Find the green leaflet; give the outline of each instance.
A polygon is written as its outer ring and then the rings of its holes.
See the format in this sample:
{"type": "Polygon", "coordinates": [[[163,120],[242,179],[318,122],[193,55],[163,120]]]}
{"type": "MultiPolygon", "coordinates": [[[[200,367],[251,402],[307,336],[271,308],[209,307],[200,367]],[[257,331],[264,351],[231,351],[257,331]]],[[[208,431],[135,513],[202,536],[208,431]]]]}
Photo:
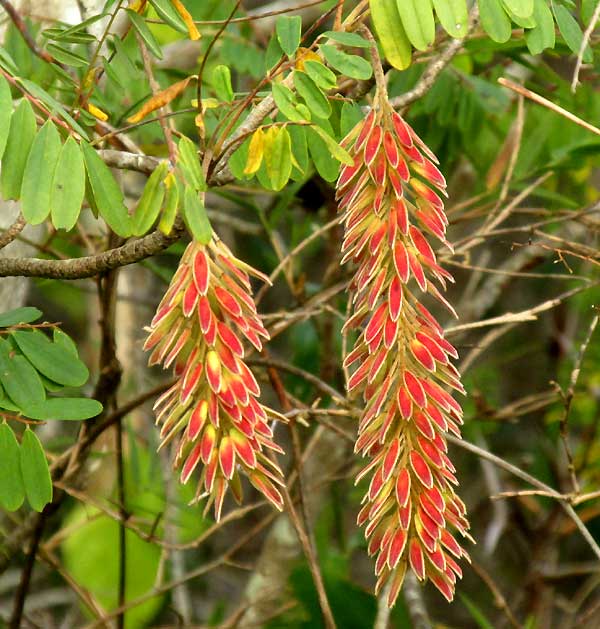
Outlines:
{"type": "Polygon", "coordinates": [[[290,135],[292,151],[292,173],[291,178],[299,180],[303,179],[309,166],[308,152],[308,148],[306,136],[306,131],[307,127],[296,125],[290,125],[288,131],[290,135]]]}
{"type": "Polygon", "coordinates": [[[307,133],[308,146],[310,155],[314,163],[316,169],[320,176],[325,180],[331,182],[335,181],[339,173],[339,163],[331,158],[331,154],[326,144],[319,133],[316,132],[313,127],[309,127],[307,133]]]}
{"type": "Polygon", "coordinates": [[[276,36],[282,50],[290,57],[295,53],[300,43],[301,39],[302,20],[300,16],[287,16],[283,15],[276,18],[276,36]]]}
{"type": "Polygon", "coordinates": [[[217,65],[212,72],[212,84],[218,98],[222,101],[227,102],[232,102],[234,94],[231,79],[231,73],[229,67],[225,65],[217,65]]]}
{"type": "Polygon", "coordinates": [[[42,402],[31,404],[27,410],[27,415],[33,419],[40,420],[79,421],[95,417],[102,412],[103,408],[101,403],[93,399],[87,398],[54,397],[49,398],[42,402]]]}
{"type": "Polygon", "coordinates": [[[324,90],[334,89],[337,85],[337,78],[335,74],[321,62],[313,60],[308,60],[304,62],[304,71],[315,83],[318,87],[324,90]]]}
{"type": "Polygon", "coordinates": [[[0,458],[3,462],[0,466],[0,506],[8,511],[16,511],[23,503],[25,496],[25,492],[22,479],[20,465],[20,448],[14,433],[7,423],[3,422],[0,426],[0,458]]]}
{"type": "Polygon", "coordinates": [[[22,209],[23,215],[28,222],[35,225],[44,221],[50,212],[50,206],[52,183],[57,160],[62,148],[60,135],[52,122],[48,120],[42,127],[33,141],[24,172],[21,191],[22,209]]]}
{"type": "MultiPolygon", "coordinates": [[[[568,9],[563,6],[553,2],[552,7],[557,24],[561,34],[570,50],[576,54],[579,54],[583,38],[583,34],[579,25],[568,9]]],[[[583,55],[583,61],[587,63],[593,62],[593,54],[589,45],[587,45],[583,55]]]]}
{"type": "Polygon", "coordinates": [[[500,0],[478,0],[481,23],[484,29],[494,42],[503,43],[509,40],[512,32],[510,20],[500,3],[500,0]]]}
{"type": "Polygon", "coordinates": [[[53,488],[47,461],[43,448],[39,440],[33,431],[28,426],[23,433],[20,451],[20,465],[24,488],[29,504],[35,510],[41,513],[45,505],[52,501],[53,488]]]}
{"type": "Polygon", "coordinates": [[[279,42],[275,33],[273,33],[269,41],[265,55],[265,62],[264,73],[269,75],[269,70],[275,66],[280,60],[284,53],[280,46],[279,42]]]}
{"type": "Polygon", "coordinates": [[[285,127],[277,128],[273,127],[268,131],[274,133],[270,143],[265,142],[265,149],[264,156],[266,171],[270,181],[272,189],[278,191],[282,189],[286,184],[290,177],[292,169],[291,139],[288,131],[285,127]]]}
{"type": "Polygon", "coordinates": [[[534,11],[533,15],[536,25],[534,28],[525,32],[525,37],[528,48],[531,54],[535,55],[540,54],[545,48],[554,48],[555,42],[555,32],[553,16],[545,0],[534,0],[534,11]]]}
{"type": "Polygon", "coordinates": [[[319,127],[313,125],[311,128],[312,131],[316,132],[326,145],[333,157],[340,162],[349,165],[354,165],[354,160],[329,134],[319,127]]]}
{"type": "Polygon", "coordinates": [[[340,120],[340,129],[341,137],[343,138],[363,119],[363,115],[360,106],[355,103],[344,102],[341,109],[340,120]]]}
{"type": "Polygon", "coordinates": [[[163,184],[168,168],[168,164],[163,160],[150,176],[145,186],[133,215],[132,223],[133,235],[140,236],[145,234],[152,226],[158,217],[165,195],[165,188],[163,184]]]}
{"type": "Polygon", "coordinates": [[[342,51],[331,45],[321,45],[320,49],[329,65],[348,77],[360,80],[368,80],[372,75],[372,67],[369,61],[362,57],[355,55],[350,55],[342,51]]]}
{"type": "Polygon", "coordinates": [[[61,39],[63,38],[67,38],[76,34],[87,35],[87,29],[92,25],[106,16],[105,12],[100,14],[94,15],[62,31],[61,39]]]}
{"type": "Polygon", "coordinates": [[[46,47],[47,51],[58,61],[65,65],[77,68],[85,68],[88,64],[88,59],[62,46],[50,43],[46,47]]]}
{"type": "Polygon", "coordinates": [[[78,350],[76,345],[74,341],[65,333],[58,328],[54,328],[53,333],[53,339],[54,343],[61,346],[66,352],[70,353],[74,357],[78,358],[78,350]]]}
{"type": "MultiPolygon", "coordinates": [[[[37,98],[48,107],[48,109],[64,120],[66,123],[84,139],[88,139],[88,133],[68,112],[65,107],[45,90],[36,83],[24,78],[19,78],[18,81],[28,92],[37,98]]],[[[55,68],[58,66],[52,66],[55,68]]]]}
{"type": "Polygon", "coordinates": [[[534,9],[534,0],[502,0],[506,8],[513,14],[518,18],[528,18],[532,16],[534,9]]]}
{"type": "Polygon", "coordinates": [[[413,46],[419,50],[426,50],[433,42],[435,38],[435,24],[433,14],[433,9],[431,0],[397,0],[397,7],[407,36],[413,46]]]}
{"type": "Polygon", "coordinates": [[[2,159],[8,138],[10,127],[10,121],[13,113],[12,106],[12,98],[9,85],[4,76],[0,75],[0,159],[2,159]]]}
{"type": "Polygon", "coordinates": [[[180,140],[178,144],[178,164],[184,176],[186,183],[191,186],[197,191],[206,191],[206,185],[198,157],[196,145],[188,138],[184,136],[180,140]]]}
{"type": "Polygon", "coordinates": [[[150,51],[159,59],[163,58],[161,47],[160,45],[150,30],[145,21],[141,16],[131,9],[125,9],[130,19],[132,24],[150,51]]]}
{"type": "Polygon", "coordinates": [[[110,170],[98,155],[96,151],[86,142],[81,143],[88,178],[93,196],[93,201],[102,217],[114,232],[123,237],[131,236],[131,219],[125,206],[122,192],[110,170]]]}
{"type": "Polygon", "coordinates": [[[7,327],[23,323],[30,323],[40,318],[42,314],[42,312],[36,308],[32,307],[22,307],[0,314],[0,327],[7,327]]]}
{"type": "Polygon", "coordinates": [[[327,119],[331,114],[331,106],[327,98],[310,77],[304,72],[296,70],[293,75],[294,85],[298,94],[302,97],[311,113],[317,117],[327,119]]]}
{"type": "Polygon", "coordinates": [[[599,0],[582,0],[581,5],[581,17],[583,24],[587,27],[592,17],[597,4],[599,0]]]}
{"type": "Polygon", "coordinates": [[[45,401],[45,391],[37,371],[25,357],[19,354],[14,354],[9,343],[3,339],[0,339],[0,381],[6,393],[15,404],[26,413],[29,405],[45,401]]]}
{"type": "Polygon", "coordinates": [[[297,110],[297,104],[294,92],[285,86],[277,83],[272,83],[272,92],[273,98],[280,112],[289,120],[297,122],[304,121],[305,119],[303,115],[297,110]]]}
{"type": "Polygon", "coordinates": [[[9,133],[3,158],[2,168],[0,172],[0,189],[4,199],[18,199],[20,194],[24,171],[30,149],[36,133],[37,127],[34,113],[28,99],[22,99],[11,118],[9,133]]]}
{"type": "Polygon", "coordinates": [[[187,226],[194,239],[202,244],[208,244],[212,236],[212,228],[209,221],[204,204],[200,200],[198,192],[190,186],[186,186],[184,194],[183,216],[187,226]]]}
{"type": "Polygon", "coordinates": [[[187,27],[179,15],[174,9],[169,0],[150,0],[151,4],[161,18],[170,26],[181,33],[185,34],[189,33],[187,27]]]}
{"type": "Polygon", "coordinates": [[[408,39],[400,17],[396,0],[370,0],[371,16],[374,26],[385,55],[390,64],[397,69],[403,70],[410,66],[412,52],[411,45],[408,39]]]}
{"type": "Polygon", "coordinates": [[[159,223],[159,228],[164,234],[168,234],[171,232],[178,210],[180,197],[179,184],[177,180],[173,178],[169,186],[167,186],[164,206],[159,223]]]}
{"type": "Polygon", "coordinates": [[[81,386],[87,382],[89,375],[86,365],[80,360],[64,350],[62,346],[53,342],[42,332],[38,330],[16,330],[11,334],[21,351],[33,366],[42,374],[51,380],[65,386],[81,386]]]}
{"type": "Polygon", "coordinates": [[[69,230],[73,228],[78,219],[85,194],[85,165],[83,156],[80,146],[70,135],[62,148],[58,160],[51,185],[50,208],[52,222],[55,228],[69,230]]]}
{"type": "Polygon", "coordinates": [[[467,32],[468,20],[468,13],[466,0],[433,0],[434,8],[441,24],[448,34],[455,38],[461,38],[465,36],[467,32]]]}
{"type": "Polygon", "coordinates": [[[369,41],[358,34],[357,33],[341,31],[327,31],[321,35],[327,37],[330,39],[349,47],[369,48],[371,45],[369,41]]]}

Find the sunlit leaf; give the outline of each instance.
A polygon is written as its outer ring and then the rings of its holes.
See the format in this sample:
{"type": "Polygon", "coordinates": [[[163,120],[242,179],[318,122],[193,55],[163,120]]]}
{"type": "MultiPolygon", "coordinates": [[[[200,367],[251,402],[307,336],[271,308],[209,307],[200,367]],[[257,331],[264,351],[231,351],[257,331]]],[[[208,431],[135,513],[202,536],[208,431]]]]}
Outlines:
{"type": "Polygon", "coordinates": [[[462,38],[467,34],[468,18],[468,13],[466,0],[433,0],[433,5],[438,18],[443,27],[449,35],[455,38],[462,38]]]}
{"type": "Polygon", "coordinates": [[[499,43],[503,43],[509,40],[512,32],[510,20],[503,9],[500,0],[478,0],[481,24],[492,40],[499,43]]]}
{"type": "Polygon", "coordinates": [[[411,61],[412,49],[400,17],[396,0],[370,0],[371,16],[375,30],[387,59],[392,66],[400,70],[404,70],[410,65],[411,61]]]}
{"type": "Polygon", "coordinates": [[[407,37],[414,47],[420,50],[425,50],[433,43],[435,36],[435,24],[433,14],[433,9],[431,0],[397,0],[397,6],[407,37]]]}

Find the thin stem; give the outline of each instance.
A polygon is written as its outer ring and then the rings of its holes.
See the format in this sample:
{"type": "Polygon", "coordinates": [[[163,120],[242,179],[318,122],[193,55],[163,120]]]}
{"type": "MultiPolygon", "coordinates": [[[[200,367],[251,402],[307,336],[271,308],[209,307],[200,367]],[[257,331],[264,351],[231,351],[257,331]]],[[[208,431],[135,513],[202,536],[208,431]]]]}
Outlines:
{"type": "Polygon", "coordinates": [[[29,589],[36,556],[45,525],[46,521],[45,510],[37,516],[37,522],[31,537],[29,551],[27,555],[25,565],[22,572],[19,585],[15,595],[13,611],[9,623],[9,629],[20,629],[25,602],[29,589]]]}
{"type": "MultiPolygon", "coordinates": [[[[119,513],[119,572],[118,595],[118,603],[119,607],[124,607],[126,600],[126,574],[127,558],[126,529],[125,522],[128,517],[125,502],[124,458],[123,455],[123,420],[121,419],[117,422],[116,429],[116,453],[118,491],[119,513]]],[[[125,613],[121,612],[117,617],[117,623],[118,629],[124,629],[125,623],[125,613]]]]}

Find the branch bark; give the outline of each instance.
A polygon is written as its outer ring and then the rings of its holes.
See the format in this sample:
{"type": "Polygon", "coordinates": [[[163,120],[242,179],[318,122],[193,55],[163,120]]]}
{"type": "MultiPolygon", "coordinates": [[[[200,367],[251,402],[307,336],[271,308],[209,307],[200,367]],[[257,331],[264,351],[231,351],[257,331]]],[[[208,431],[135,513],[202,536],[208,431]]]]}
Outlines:
{"type": "Polygon", "coordinates": [[[137,262],[161,252],[177,241],[186,229],[183,220],[178,218],[170,234],[166,235],[157,230],[142,238],[130,241],[123,245],[109,250],[97,255],[65,260],[48,260],[37,258],[8,258],[0,259],[0,277],[20,276],[67,280],[89,278],[108,271],[137,262]]]}

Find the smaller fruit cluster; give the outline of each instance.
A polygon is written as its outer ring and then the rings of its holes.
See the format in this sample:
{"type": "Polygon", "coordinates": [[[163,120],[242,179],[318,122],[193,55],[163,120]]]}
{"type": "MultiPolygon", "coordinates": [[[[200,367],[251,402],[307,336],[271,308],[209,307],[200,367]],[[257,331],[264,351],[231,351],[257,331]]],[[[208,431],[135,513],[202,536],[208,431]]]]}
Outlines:
{"type": "Polygon", "coordinates": [[[284,502],[276,485],[283,485],[282,471],[266,451],[283,452],[275,442],[269,420],[285,418],[258,402],[260,387],[244,360],[243,337],[260,351],[263,339],[270,338],[258,316],[251,292],[249,274],[269,280],[234,256],[224,243],[214,237],[206,246],[193,241],[187,248],[151,323],[144,349],[151,351],[149,365],[162,364],[165,369],[172,366],[177,380],[155,403],[156,422],[161,424],[161,449],[179,434],[179,442],[174,462],[174,467],[181,467],[181,482],[186,484],[200,463],[202,468],[195,501],[208,497],[207,509],[214,500],[215,518],[219,520],[226,491],[229,486],[238,504],[243,499],[240,472],[280,511],[284,502]]]}

